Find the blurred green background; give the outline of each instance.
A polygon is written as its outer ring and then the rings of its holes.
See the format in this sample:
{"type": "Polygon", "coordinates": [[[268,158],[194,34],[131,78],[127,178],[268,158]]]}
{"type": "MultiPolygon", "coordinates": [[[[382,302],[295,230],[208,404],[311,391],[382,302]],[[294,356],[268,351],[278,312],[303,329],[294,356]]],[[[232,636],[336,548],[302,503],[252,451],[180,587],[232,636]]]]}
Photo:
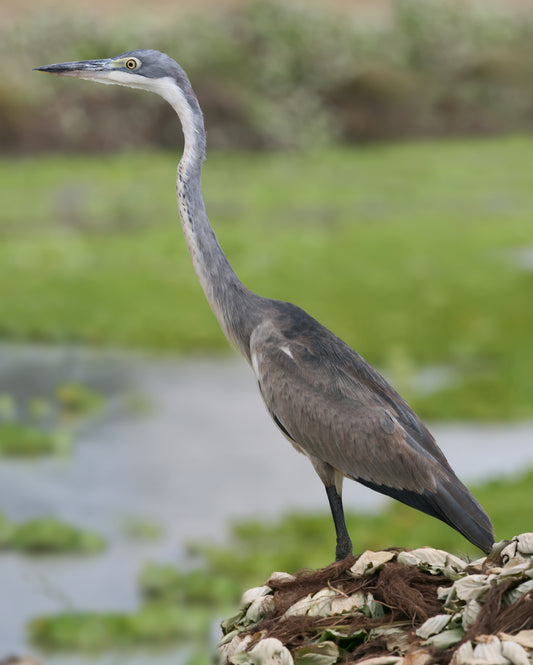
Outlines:
{"type": "MultiPolygon", "coordinates": [[[[196,281],[178,225],[173,183],[181,136],[173,110],[153,95],[36,75],[31,67],[68,60],[105,57],[136,48],[158,48],[176,58],[188,72],[203,109],[209,136],[203,183],[206,206],[222,245],[244,284],[264,295],[296,302],[350,343],[389,377],[422,417],[437,421],[530,421],[533,415],[533,186],[533,14],[527,4],[414,0],[351,3],[239,2],[152,3],[150,7],[117,1],[76,4],[4,2],[0,12],[0,129],[2,198],[0,212],[0,338],[4,344],[75,345],[184,354],[226,354],[228,347],[196,281]],[[420,372],[439,370],[447,378],[433,390],[420,389],[420,372]]],[[[136,614],[68,613],[33,619],[28,635],[39,648],[105,653],[106,649],[158,643],[204,645],[213,612],[231,612],[243,587],[261,583],[273,569],[326,565],[332,552],[330,517],[292,514],[273,524],[247,522],[237,525],[222,548],[208,542],[190,547],[193,571],[149,564],[140,577],[144,607],[136,614]]],[[[351,515],[357,548],[427,544],[469,553],[467,544],[439,524],[397,505],[378,515],[351,515]]],[[[488,482],[477,492],[503,538],[531,528],[531,473],[488,482]]],[[[57,454],[58,431],[28,427],[8,386],[0,393],[0,449],[5,454],[57,454]]],[[[0,522],[0,547],[31,550],[54,549],[54,533],[75,552],[78,540],[59,523],[33,524],[22,533],[38,533],[38,544],[22,545],[8,519],[0,522]]],[[[83,385],[74,387],[74,402],[45,395],[32,411],[61,414],[73,408],[81,423],[100,398],[83,385]]],[[[188,657],[201,663],[207,651],[191,646],[188,657]]],[[[95,534],[81,534],[78,542],[94,542],[95,534]]],[[[0,509],[9,512],[11,497],[3,497],[0,509]]]]}

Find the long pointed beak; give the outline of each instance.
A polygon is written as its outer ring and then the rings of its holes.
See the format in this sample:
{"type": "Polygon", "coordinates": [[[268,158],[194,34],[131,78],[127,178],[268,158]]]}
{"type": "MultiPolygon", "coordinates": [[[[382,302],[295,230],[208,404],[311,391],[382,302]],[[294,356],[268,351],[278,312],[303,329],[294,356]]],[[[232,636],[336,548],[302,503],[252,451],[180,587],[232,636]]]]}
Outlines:
{"type": "Polygon", "coordinates": [[[65,76],[75,77],[92,80],[106,78],[113,69],[111,60],[107,59],[95,60],[68,62],[48,65],[41,67],[34,68],[34,71],[40,71],[65,76]]]}

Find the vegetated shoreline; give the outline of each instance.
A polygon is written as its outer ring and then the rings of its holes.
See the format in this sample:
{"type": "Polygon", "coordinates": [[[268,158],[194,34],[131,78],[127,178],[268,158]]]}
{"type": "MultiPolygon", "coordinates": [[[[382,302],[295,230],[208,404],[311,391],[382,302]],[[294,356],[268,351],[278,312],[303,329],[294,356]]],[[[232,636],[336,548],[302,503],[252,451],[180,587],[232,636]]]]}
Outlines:
{"type": "MultiPolygon", "coordinates": [[[[219,239],[244,284],[258,293],[299,304],[384,371],[426,420],[522,420],[532,416],[531,343],[530,273],[509,250],[531,247],[530,219],[533,199],[527,175],[533,171],[531,141],[527,135],[485,140],[414,142],[356,150],[342,149],[263,155],[210,152],[204,175],[205,200],[219,239]],[[418,395],[413,380],[419,369],[449,367],[451,381],[429,396],[418,395]],[[323,183],[310,190],[309,183],[323,183]]],[[[164,152],[77,157],[74,166],[67,155],[0,162],[0,171],[6,187],[0,226],[6,237],[0,252],[0,277],[6,291],[0,318],[0,336],[6,339],[60,344],[66,342],[113,347],[148,348],[191,354],[229,350],[197,282],[178,224],[173,181],[178,154],[164,152]],[[141,185],[132,173],[146,173],[141,185]]]]}
{"type": "MultiPolygon", "coordinates": [[[[385,19],[364,20],[333,7],[273,0],[255,3],[231,3],[204,11],[167,13],[164,21],[154,19],[158,12],[106,14],[58,10],[34,11],[11,26],[8,20],[0,31],[0,52],[7,72],[24,70],[68,57],[107,57],[142,44],[168,52],[185,67],[198,94],[207,121],[210,147],[267,150],[344,143],[362,143],[420,137],[481,136],[533,130],[530,109],[532,102],[530,80],[533,61],[529,46],[533,20],[532,11],[516,11],[516,4],[495,3],[488,12],[484,3],[443,2],[436,5],[419,0],[392,3],[385,19]],[[58,56],[56,44],[61,44],[62,58],[58,56]],[[14,52],[18,60],[10,66],[14,52]]],[[[150,96],[112,91],[101,97],[89,86],[67,86],[33,74],[30,96],[27,82],[17,78],[7,84],[0,100],[0,146],[3,152],[18,154],[53,149],[94,152],[115,150],[121,147],[173,146],[177,134],[172,111],[150,96]]]]}

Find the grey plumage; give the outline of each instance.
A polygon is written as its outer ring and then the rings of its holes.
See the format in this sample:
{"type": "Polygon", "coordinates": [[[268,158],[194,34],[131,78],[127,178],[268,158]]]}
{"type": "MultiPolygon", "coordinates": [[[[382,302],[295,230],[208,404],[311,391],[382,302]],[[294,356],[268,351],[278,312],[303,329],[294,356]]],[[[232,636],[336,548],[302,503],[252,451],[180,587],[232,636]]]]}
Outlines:
{"type": "Polygon", "coordinates": [[[490,520],[480,505],[456,476],[430,433],[412,410],[376,370],[348,345],[295,305],[258,296],[241,284],[220,247],[207,217],[201,192],[201,169],[205,151],[205,132],[201,110],[184,70],[167,55],[151,50],[139,50],[104,60],[67,63],[38,68],[42,71],[147,89],[161,95],[174,107],[180,118],[185,138],[184,154],[178,168],[177,185],[178,204],[184,234],[194,267],[211,306],[225,334],[252,366],[265,404],[275,423],[295,448],[309,457],[326,488],[337,534],[336,558],[342,558],[351,554],[352,546],[345,524],[341,497],[343,477],[347,477],[446,522],[485,552],[490,551],[494,538],[490,520]]]}
{"type": "Polygon", "coordinates": [[[273,303],[272,315],[252,332],[250,345],[256,360],[259,387],[269,412],[287,438],[306,451],[326,486],[335,485],[335,470],[348,477],[442,520],[459,531],[486,552],[492,546],[492,525],[479,504],[456,476],[431,434],[408,405],[377,371],[350,347],[302,310],[287,303],[273,303]]]}

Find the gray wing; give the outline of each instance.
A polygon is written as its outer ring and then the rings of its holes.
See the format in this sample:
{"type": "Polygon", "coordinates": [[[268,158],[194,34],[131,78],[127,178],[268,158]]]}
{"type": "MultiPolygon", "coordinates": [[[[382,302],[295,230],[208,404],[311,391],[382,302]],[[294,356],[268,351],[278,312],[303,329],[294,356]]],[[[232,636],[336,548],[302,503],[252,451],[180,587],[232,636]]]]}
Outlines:
{"type": "Polygon", "coordinates": [[[404,490],[418,491],[422,488],[435,491],[436,476],[446,477],[451,470],[445,458],[429,432],[403,400],[363,358],[324,328],[320,332],[325,335],[321,349],[317,346],[316,331],[308,338],[290,339],[275,321],[270,320],[256,327],[251,337],[252,362],[263,399],[272,417],[287,436],[311,456],[317,457],[345,475],[368,484],[404,490]]]}
{"type": "Polygon", "coordinates": [[[356,352],[302,310],[292,305],[273,301],[272,312],[254,329],[250,338],[250,356],[263,399],[273,419],[288,438],[310,457],[318,471],[315,460],[319,460],[344,475],[446,522],[487,553],[494,542],[492,525],[484,510],[457,477],[430,433],[406,403],[378,373],[356,352]]]}

